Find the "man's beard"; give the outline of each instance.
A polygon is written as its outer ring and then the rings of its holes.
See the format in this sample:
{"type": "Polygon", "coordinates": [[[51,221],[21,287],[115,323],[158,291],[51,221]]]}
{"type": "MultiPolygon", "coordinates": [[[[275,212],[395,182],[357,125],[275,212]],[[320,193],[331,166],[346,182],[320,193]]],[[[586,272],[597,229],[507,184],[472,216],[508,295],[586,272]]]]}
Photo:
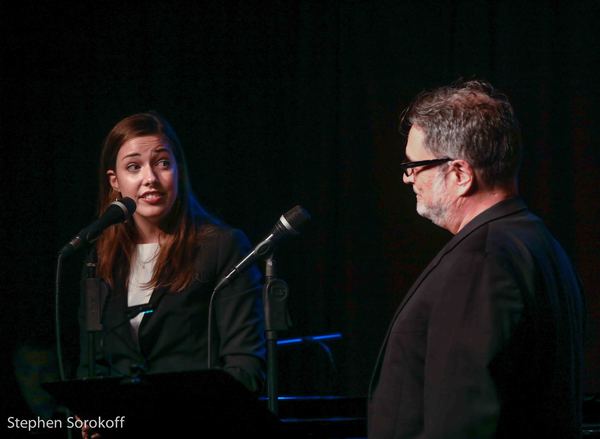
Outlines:
{"type": "Polygon", "coordinates": [[[442,172],[438,172],[435,177],[431,188],[431,201],[427,204],[422,203],[423,197],[417,198],[417,210],[418,214],[430,220],[435,224],[443,228],[448,224],[450,207],[451,203],[446,194],[446,189],[445,174],[442,172]]]}

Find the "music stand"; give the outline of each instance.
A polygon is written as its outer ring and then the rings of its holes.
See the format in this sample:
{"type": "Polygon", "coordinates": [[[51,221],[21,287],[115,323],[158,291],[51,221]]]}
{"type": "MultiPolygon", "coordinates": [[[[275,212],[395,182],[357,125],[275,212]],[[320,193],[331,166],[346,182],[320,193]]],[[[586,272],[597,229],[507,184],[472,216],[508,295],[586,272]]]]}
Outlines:
{"type": "Polygon", "coordinates": [[[151,374],[134,377],[108,377],[77,379],[41,384],[58,401],[79,417],[92,420],[112,420],[111,428],[101,431],[102,438],[127,437],[141,437],[142,433],[155,433],[167,430],[172,433],[192,433],[195,437],[203,436],[202,432],[210,433],[218,437],[241,437],[254,433],[269,437],[276,437],[279,424],[278,419],[263,406],[253,394],[228,373],[217,369],[195,371],[151,374]],[[121,428],[117,422],[118,416],[125,416],[124,424],[121,428]]]}

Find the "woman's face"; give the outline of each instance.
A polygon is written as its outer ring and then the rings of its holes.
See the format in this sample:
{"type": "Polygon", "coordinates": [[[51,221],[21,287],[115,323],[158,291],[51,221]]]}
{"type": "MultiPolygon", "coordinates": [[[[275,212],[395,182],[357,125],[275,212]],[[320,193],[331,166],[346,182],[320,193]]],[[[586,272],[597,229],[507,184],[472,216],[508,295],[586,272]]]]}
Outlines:
{"type": "Polygon", "coordinates": [[[114,190],[121,193],[122,197],[130,197],[136,202],[137,206],[134,216],[135,223],[142,233],[157,230],[161,220],[169,213],[174,204],[178,194],[178,171],[176,161],[170,145],[157,136],[145,136],[131,139],[123,144],[118,151],[115,169],[107,171],[109,182],[114,190]]]}

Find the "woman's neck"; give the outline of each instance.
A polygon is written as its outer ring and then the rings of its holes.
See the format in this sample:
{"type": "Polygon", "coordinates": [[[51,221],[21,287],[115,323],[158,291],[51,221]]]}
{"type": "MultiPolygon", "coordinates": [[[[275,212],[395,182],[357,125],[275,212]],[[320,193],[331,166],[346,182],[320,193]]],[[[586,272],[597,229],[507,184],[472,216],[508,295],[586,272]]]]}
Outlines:
{"type": "Polygon", "coordinates": [[[137,237],[137,244],[155,243],[159,243],[160,237],[162,233],[161,229],[157,225],[145,222],[137,221],[136,220],[137,237]]]}

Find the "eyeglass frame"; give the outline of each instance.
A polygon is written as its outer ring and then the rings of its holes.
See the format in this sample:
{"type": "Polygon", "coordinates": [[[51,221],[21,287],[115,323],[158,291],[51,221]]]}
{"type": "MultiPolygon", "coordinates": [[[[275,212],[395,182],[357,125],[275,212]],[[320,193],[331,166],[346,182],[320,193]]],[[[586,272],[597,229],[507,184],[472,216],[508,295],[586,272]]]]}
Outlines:
{"type": "Polygon", "coordinates": [[[408,171],[416,167],[431,165],[437,165],[448,162],[454,160],[454,159],[447,157],[443,158],[433,159],[428,160],[414,161],[404,162],[399,165],[403,173],[407,178],[414,174],[414,171],[408,171]]]}

